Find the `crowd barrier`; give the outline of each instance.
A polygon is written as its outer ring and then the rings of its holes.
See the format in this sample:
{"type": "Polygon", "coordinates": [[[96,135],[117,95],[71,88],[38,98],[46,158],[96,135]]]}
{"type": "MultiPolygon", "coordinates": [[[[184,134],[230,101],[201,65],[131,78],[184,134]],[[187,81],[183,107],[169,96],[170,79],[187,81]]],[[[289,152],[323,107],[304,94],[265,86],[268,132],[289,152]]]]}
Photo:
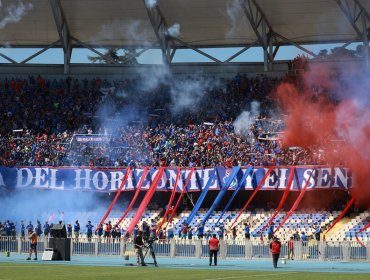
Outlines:
{"type": "MultiPolygon", "coordinates": [[[[331,241],[327,242],[323,241],[319,242],[313,241],[306,242],[296,241],[294,244],[294,252],[293,257],[295,260],[318,261],[351,261],[355,262],[362,261],[370,261],[370,242],[366,243],[364,247],[354,241],[331,241]]],[[[132,241],[127,241],[120,239],[78,238],[80,239],[72,239],[71,255],[118,256],[134,255],[134,247],[132,241]]],[[[155,252],[158,257],[205,258],[209,257],[208,245],[207,240],[173,240],[157,241],[152,244],[155,252]]],[[[220,243],[219,258],[224,259],[262,259],[271,258],[268,241],[262,242],[249,241],[245,240],[241,241],[221,240],[220,243]]],[[[13,254],[24,254],[29,252],[29,241],[25,240],[20,237],[0,237],[0,250],[4,255],[13,254]]],[[[37,247],[38,253],[43,253],[44,249],[48,248],[48,238],[40,238],[37,247]]],[[[288,247],[287,243],[282,243],[281,252],[281,257],[288,258],[288,247]]]]}

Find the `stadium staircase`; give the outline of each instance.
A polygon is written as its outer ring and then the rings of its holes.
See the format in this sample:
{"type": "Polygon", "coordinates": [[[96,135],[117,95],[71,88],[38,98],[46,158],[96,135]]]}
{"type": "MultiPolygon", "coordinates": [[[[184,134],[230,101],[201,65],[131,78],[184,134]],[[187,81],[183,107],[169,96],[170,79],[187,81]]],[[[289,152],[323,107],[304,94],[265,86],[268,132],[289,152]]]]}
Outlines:
{"type": "Polygon", "coordinates": [[[345,232],[348,224],[351,220],[350,218],[346,217],[344,217],[337,223],[325,237],[327,241],[333,241],[340,240],[338,239],[341,234],[341,233],[345,232]]]}

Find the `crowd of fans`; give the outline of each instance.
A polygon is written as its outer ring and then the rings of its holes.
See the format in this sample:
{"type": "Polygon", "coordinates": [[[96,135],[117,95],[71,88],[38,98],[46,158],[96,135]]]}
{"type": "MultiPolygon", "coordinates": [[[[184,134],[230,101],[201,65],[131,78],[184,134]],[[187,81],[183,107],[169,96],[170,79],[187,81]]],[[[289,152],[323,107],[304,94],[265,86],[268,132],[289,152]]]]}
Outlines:
{"type": "MultiPolygon", "coordinates": [[[[274,101],[269,95],[281,80],[262,75],[251,78],[244,75],[238,75],[231,80],[208,78],[207,85],[199,102],[179,111],[173,110],[176,105],[171,98],[173,87],[167,82],[162,82],[149,89],[143,88],[141,79],[137,78],[111,81],[98,79],[80,80],[71,78],[50,80],[31,76],[26,79],[13,78],[0,80],[0,166],[93,166],[98,167],[155,166],[207,167],[245,165],[249,163],[260,165],[322,164],[318,159],[310,156],[309,152],[299,149],[283,149],[278,140],[284,125],[283,119],[276,116],[274,101]],[[244,110],[251,111],[252,101],[259,103],[259,111],[255,114],[249,114],[250,119],[242,128],[236,126],[234,121],[244,110]],[[107,140],[93,143],[79,143],[73,140],[75,134],[105,135],[107,140]]],[[[188,83],[194,82],[194,78],[188,78],[188,83]]]]}

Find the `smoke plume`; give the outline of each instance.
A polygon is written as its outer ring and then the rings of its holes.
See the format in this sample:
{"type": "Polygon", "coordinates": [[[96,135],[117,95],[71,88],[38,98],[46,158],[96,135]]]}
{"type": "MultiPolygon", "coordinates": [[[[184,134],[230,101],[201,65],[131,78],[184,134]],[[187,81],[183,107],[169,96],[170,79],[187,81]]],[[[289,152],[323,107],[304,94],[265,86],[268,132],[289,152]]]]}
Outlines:
{"type": "Polygon", "coordinates": [[[255,101],[251,102],[251,107],[250,111],[243,111],[236,119],[233,124],[235,128],[235,133],[239,135],[241,135],[248,136],[250,127],[252,125],[256,122],[256,118],[259,116],[260,112],[260,104],[258,101],[255,101]]]}
{"type": "Polygon", "coordinates": [[[341,165],[349,168],[353,173],[355,179],[353,193],[358,203],[363,206],[370,206],[370,186],[368,176],[370,160],[370,113],[368,105],[370,99],[367,94],[370,88],[369,72],[361,69],[357,66],[348,65],[345,70],[322,65],[311,64],[309,71],[304,74],[303,85],[296,85],[289,83],[282,83],[277,90],[277,99],[284,113],[288,114],[286,121],[286,130],[283,139],[284,146],[299,146],[313,152],[320,150],[324,151],[324,158],[320,158],[322,163],[337,166],[341,165]]]}
{"type": "Polygon", "coordinates": [[[145,0],[145,3],[148,8],[154,8],[157,4],[157,0],[145,0]]]}
{"type": "Polygon", "coordinates": [[[175,24],[168,28],[168,34],[173,37],[178,37],[180,34],[180,25],[177,23],[175,23],[175,24]]]}
{"type": "Polygon", "coordinates": [[[25,4],[21,1],[16,2],[18,3],[13,3],[7,6],[8,7],[3,7],[2,1],[0,0],[0,19],[1,17],[0,24],[0,29],[3,29],[7,24],[19,22],[24,15],[30,10],[34,7],[33,6],[32,3],[27,3],[25,4]]]}

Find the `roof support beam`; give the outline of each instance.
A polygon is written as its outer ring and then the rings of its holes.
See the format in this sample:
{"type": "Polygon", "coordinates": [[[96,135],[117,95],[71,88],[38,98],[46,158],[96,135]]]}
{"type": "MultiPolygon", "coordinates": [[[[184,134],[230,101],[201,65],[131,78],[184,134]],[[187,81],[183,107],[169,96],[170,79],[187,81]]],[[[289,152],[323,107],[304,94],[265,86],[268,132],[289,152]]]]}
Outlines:
{"type": "Polygon", "coordinates": [[[178,42],[179,43],[183,46],[185,46],[190,49],[191,49],[196,52],[214,61],[214,62],[221,63],[221,61],[214,57],[204,52],[197,48],[193,47],[180,39],[176,37],[172,37],[173,40],[178,42]]]}
{"type": "Polygon", "coordinates": [[[64,73],[67,74],[69,73],[70,62],[72,50],[71,40],[71,36],[66,19],[65,18],[63,10],[61,5],[60,0],[50,0],[50,3],[54,17],[54,18],[59,35],[62,45],[64,53],[64,73]]]}
{"type": "Polygon", "coordinates": [[[365,63],[370,66],[369,42],[370,19],[370,15],[358,0],[336,0],[336,2],[351,25],[356,32],[359,38],[362,38],[365,63]]]}
{"type": "Polygon", "coordinates": [[[286,42],[287,43],[288,43],[296,47],[301,50],[314,57],[317,57],[317,55],[309,50],[296,43],[292,41],[280,34],[276,33],[274,33],[274,36],[279,38],[286,42]]]}
{"type": "Polygon", "coordinates": [[[0,52],[0,56],[2,57],[8,61],[14,64],[19,64],[17,62],[4,54],[0,52]]]}
{"type": "Polygon", "coordinates": [[[264,51],[265,71],[272,70],[273,56],[271,52],[271,42],[272,38],[273,30],[269,22],[260,7],[255,0],[239,0],[239,3],[253,30],[256,36],[264,51]]]}
{"type": "Polygon", "coordinates": [[[103,58],[106,58],[113,64],[117,64],[117,62],[108,56],[109,57],[107,57],[102,53],[96,50],[96,49],[89,45],[81,41],[76,38],[75,39],[72,35],[71,38],[71,39],[81,46],[86,48],[103,58]]]}
{"type": "Polygon", "coordinates": [[[228,63],[229,62],[240,55],[246,51],[250,48],[256,45],[257,45],[258,41],[258,40],[254,42],[240,50],[236,53],[224,61],[224,63],[228,63]]]}
{"type": "Polygon", "coordinates": [[[54,42],[48,46],[39,51],[32,55],[20,62],[20,64],[24,64],[29,61],[41,54],[48,50],[49,49],[60,43],[60,40],[58,40],[54,42]]]}
{"type": "Polygon", "coordinates": [[[145,8],[146,8],[149,19],[159,44],[162,51],[163,63],[167,65],[171,63],[171,52],[172,42],[171,37],[168,33],[168,26],[164,17],[158,5],[151,6],[147,4],[147,0],[143,0],[145,8]]]}

